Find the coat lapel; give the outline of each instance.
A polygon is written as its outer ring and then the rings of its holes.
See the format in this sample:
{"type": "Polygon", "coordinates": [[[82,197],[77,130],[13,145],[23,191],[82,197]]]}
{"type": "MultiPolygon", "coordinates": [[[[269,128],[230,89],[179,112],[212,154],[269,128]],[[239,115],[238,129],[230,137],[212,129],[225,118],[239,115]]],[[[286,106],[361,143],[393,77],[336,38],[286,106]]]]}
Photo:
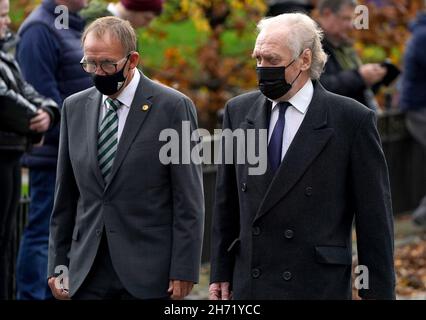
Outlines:
{"type": "Polygon", "coordinates": [[[255,220],[267,213],[273,206],[291,190],[323,149],[334,133],[332,128],[327,127],[327,107],[325,99],[326,91],[318,82],[314,84],[314,95],[304,120],[301,125],[275,176],[273,178],[256,215],[255,220]]]}
{"type": "MultiPolygon", "coordinates": [[[[270,101],[260,94],[254,103],[250,111],[246,117],[247,125],[247,129],[255,129],[256,136],[257,138],[255,142],[256,143],[255,150],[258,150],[258,152],[267,152],[267,150],[261,150],[259,144],[259,130],[268,130],[269,123],[268,125],[270,110],[272,105],[271,101],[270,101]]],[[[260,175],[247,175],[247,185],[254,185],[260,196],[263,198],[273,176],[268,163],[267,170],[264,174],[260,175]]]]}
{"type": "Polygon", "coordinates": [[[105,191],[112,182],[126,155],[129,149],[129,148],[151,109],[151,103],[148,99],[152,97],[152,85],[149,79],[147,78],[141,73],[141,77],[131,106],[125,124],[118,146],[109,181],[105,189],[105,191]],[[147,111],[141,108],[146,105],[148,106],[147,111]]]}
{"type": "Polygon", "coordinates": [[[97,154],[98,132],[98,126],[102,96],[95,88],[92,92],[88,97],[85,108],[86,108],[86,125],[88,148],[90,163],[94,172],[97,181],[103,189],[105,184],[100,170],[98,162],[97,154]]]}

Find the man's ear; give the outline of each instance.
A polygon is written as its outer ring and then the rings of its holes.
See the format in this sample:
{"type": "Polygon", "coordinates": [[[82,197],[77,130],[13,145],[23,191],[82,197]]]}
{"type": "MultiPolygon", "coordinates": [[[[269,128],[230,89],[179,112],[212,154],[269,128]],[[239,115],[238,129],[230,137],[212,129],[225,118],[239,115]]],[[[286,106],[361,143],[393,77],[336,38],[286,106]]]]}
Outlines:
{"type": "Polygon", "coordinates": [[[130,63],[130,69],[133,69],[137,67],[139,63],[140,57],[139,53],[135,51],[133,53],[132,51],[130,58],[129,57],[130,63]]]}
{"type": "Polygon", "coordinates": [[[304,71],[309,70],[311,66],[312,62],[312,53],[311,49],[307,49],[309,48],[305,49],[304,49],[301,55],[302,64],[301,65],[301,70],[304,71]]]}

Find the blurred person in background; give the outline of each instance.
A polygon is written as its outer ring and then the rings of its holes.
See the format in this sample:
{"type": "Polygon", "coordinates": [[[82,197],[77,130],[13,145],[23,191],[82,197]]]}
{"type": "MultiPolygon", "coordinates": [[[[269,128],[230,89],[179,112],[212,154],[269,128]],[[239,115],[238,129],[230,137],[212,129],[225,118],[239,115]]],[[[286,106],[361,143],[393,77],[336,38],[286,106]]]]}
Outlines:
{"type": "Polygon", "coordinates": [[[24,81],[14,57],[5,51],[10,48],[10,42],[15,39],[8,28],[11,21],[9,17],[9,0],[0,0],[0,182],[0,300],[10,299],[13,278],[12,261],[13,257],[11,249],[15,223],[21,192],[21,172],[20,159],[23,153],[30,148],[32,144],[41,142],[43,133],[55,124],[59,119],[59,110],[55,102],[40,95],[29,84],[24,81]]]}
{"type": "MultiPolygon", "coordinates": [[[[90,87],[92,83],[89,75],[82,70],[79,63],[83,54],[80,42],[80,38],[86,22],[78,15],[78,11],[87,5],[87,0],[43,0],[41,4],[27,17],[19,29],[20,41],[17,48],[17,59],[21,67],[26,80],[35,87],[38,92],[52,99],[61,106],[64,99],[72,94],[90,87]],[[61,5],[66,7],[68,11],[63,11],[64,7],[57,7],[61,5]]],[[[23,163],[29,167],[29,186],[31,201],[29,211],[28,223],[21,242],[17,263],[17,299],[47,299],[52,297],[46,281],[47,273],[47,259],[49,228],[49,222],[53,205],[54,190],[59,139],[59,124],[46,133],[43,146],[36,147],[29,153],[25,155],[23,163]]]]}
{"type": "Polygon", "coordinates": [[[112,2],[108,3],[98,0],[92,0],[87,7],[82,10],[80,14],[86,20],[87,24],[100,17],[107,16],[115,16],[129,21],[135,29],[148,26],[155,17],[161,14],[163,6],[163,0],[122,0],[118,2],[112,2]]]}
{"type": "Polygon", "coordinates": [[[352,98],[360,102],[375,111],[378,107],[373,93],[372,86],[380,82],[386,74],[386,68],[377,63],[362,64],[353,46],[353,39],[350,38],[350,32],[353,28],[353,21],[355,10],[357,4],[357,0],[319,0],[317,5],[319,13],[318,21],[325,34],[323,45],[325,51],[328,56],[328,60],[320,80],[326,89],[332,92],[352,98]]]}
{"type": "MultiPolygon", "coordinates": [[[[423,9],[418,15],[416,20],[411,24],[410,28],[412,32],[412,36],[407,45],[404,58],[404,72],[402,73],[400,103],[402,111],[406,111],[406,120],[407,128],[411,135],[426,149],[426,56],[426,0],[423,9]]],[[[417,225],[426,226],[426,194],[421,201],[418,207],[413,214],[413,220],[417,225]]]]}
{"type": "Polygon", "coordinates": [[[268,10],[265,16],[275,16],[284,13],[298,12],[302,12],[310,15],[311,10],[313,9],[312,0],[267,0],[266,2],[268,6],[268,10]]]}

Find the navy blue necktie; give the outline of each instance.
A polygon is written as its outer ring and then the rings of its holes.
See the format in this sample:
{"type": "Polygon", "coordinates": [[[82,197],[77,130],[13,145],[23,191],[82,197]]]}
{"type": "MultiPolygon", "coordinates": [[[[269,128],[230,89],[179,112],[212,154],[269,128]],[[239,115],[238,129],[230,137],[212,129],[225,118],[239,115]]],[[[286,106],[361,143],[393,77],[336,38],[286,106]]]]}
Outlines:
{"type": "Polygon", "coordinates": [[[276,105],[279,107],[279,116],[272,133],[268,146],[268,157],[272,172],[275,173],[279,166],[281,162],[282,152],[283,139],[283,135],[285,124],[285,113],[287,108],[292,105],[288,102],[281,102],[276,105]]]}

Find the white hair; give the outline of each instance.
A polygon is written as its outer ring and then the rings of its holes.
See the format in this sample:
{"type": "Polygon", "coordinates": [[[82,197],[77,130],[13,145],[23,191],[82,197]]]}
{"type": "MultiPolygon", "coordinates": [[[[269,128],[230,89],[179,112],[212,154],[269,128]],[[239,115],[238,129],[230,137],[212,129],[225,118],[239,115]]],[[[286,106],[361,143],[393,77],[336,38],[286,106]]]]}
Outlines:
{"type": "Polygon", "coordinates": [[[323,37],[323,32],[316,22],[307,15],[300,13],[286,13],[274,17],[262,19],[258,24],[257,27],[260,32],[268,30],[283,30],[283,40],[285,41],[285,45],[291,50],[294,59],[298,58],[301,53],[306,49],[310,49],[312,53],[312,60],[310,70],[310,79],[318,79],[323,71],[325,64],[327,60],[327,56],[322,47],[321,41],[323,37]]]}

